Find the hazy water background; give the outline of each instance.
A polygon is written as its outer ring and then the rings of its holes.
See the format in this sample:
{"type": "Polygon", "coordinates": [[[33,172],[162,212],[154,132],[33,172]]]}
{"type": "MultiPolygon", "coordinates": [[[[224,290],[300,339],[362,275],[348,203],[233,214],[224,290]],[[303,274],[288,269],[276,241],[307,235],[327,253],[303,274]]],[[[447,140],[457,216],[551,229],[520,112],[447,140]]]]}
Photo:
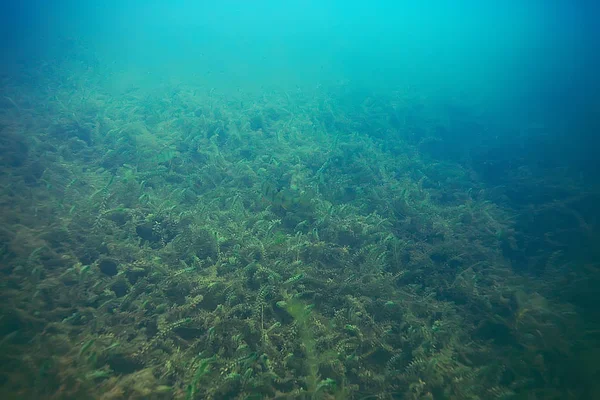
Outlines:
{"type": "Polygon", "coordinates": [[[544,154],[535,146],[526,148],[533,157],[571,163],[594,163],[595,156],[590,151],[589,140],[597,145],[590,133],[598,127],[591,120],[598,108],[598,31],[596,21],[599,7],[588,1],[510,1],[496,2],[435,0],[422,2],[361,1],[218,1],[109,1],[100,2],[56,1],[4,2],[2,17],[3,69],[9,71],[33,60],[53,60],[73,56],[95,72],[109,85],[158,85],[165,82],[190,82],[224,90],[259,90],[266,87],[297,89],[347,81],[350,87],[360,91],[368,90],[390,91],[411,87],[435,101],[455,104],[490,116],[490,123],[506,123],[509,129],[488,133],[510,141],[507,136],[518,135],[519,127],[542,126],[546,128],[543,138],[520,137],[517,141],[542,140],[544,154]]]}

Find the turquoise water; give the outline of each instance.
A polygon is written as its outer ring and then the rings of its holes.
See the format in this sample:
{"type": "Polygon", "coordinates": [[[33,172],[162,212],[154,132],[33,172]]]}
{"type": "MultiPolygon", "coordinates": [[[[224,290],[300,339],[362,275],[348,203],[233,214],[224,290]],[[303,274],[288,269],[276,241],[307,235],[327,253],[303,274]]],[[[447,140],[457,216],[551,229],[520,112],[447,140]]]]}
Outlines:
{"type": "Polygon", "coordinates": [[[598,164],[599,101],[597,7],[590,2],[358,1],[145,1],[28,1],[0,5],[0,301],[0,396],[13,399],[598,399],[600,246],[598,164]]]}

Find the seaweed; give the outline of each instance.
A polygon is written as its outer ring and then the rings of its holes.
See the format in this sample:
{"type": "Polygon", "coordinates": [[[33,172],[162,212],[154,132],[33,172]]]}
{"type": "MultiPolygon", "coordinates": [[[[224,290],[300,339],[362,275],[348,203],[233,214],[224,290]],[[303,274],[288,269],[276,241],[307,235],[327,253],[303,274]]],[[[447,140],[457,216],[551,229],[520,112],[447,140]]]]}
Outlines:
{"type": "MultiPolygon", "coordinates": [[[[242,91],[232,95],[187,84],[149,92],[139,88],[114,97],[91,73],[74,68],[69,79],[86,88],[85,95],[58,84],[65,78],[57,72],[36,90],[10,86],[0,112],[1,213],[0,221],[0,394],[3,398],[178,399],[231,398],[366,399],[597,398],[598,313],[596,284],[600,281],[598,263],[597,188],[565,173],[534,175],[520,164],[501,178],[507,185],[498,187],[478,174],[466,155],[468,143],[458,144],[452,157],[440,159],[451,119],[423,97],[406,92],[362,93],[342,85],[292,93],[273,90],[259,97],[242,91]]],[[[481,121],[463,121],[466,127],[481,121]]]]}

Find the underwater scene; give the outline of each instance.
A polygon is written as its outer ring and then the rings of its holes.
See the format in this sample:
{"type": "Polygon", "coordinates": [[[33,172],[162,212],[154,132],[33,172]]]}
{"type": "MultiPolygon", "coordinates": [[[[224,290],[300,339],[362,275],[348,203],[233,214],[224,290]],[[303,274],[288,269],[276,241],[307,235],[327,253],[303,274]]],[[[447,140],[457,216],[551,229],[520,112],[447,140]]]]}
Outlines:
{"type": "Polygon", "coordinates": [[[0,4],[0,399],[37,400],[205,399],[600,400],[600,37],[594,1],[448,1],[184,0],[24,1],[0,4]]]}

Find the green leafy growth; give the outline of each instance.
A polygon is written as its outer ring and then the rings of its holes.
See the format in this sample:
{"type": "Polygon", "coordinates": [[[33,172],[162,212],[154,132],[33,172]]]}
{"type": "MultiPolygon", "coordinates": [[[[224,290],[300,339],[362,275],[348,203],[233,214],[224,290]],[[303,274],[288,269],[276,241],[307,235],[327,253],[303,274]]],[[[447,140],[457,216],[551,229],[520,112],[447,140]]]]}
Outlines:
{"type": "Polygon", "coordinates": [[[297,299],[289,298],[288,300],[279,302],[277,305],[287,311],[294,319],[298,328],[299,336],[304,349],[308,371],[308,375],[306,379],[307,388],[310,393],[314,395],[319,391],[319,359],[317,355],[317,345],[311,330],[310,318],[312,306],[307,306],[297,299]]]}
{"type": "Polygon", "coordinates": [[[190,383],[187,388],[186,400],[192,400],[195,398],[198,391],[198,387],[200,380],[210,372],[210,366],[215,360],[217,356],[211,356],[213,357],[201,359],[199,355],[196,360],[197,366],[192,379],[190,383]]]}

